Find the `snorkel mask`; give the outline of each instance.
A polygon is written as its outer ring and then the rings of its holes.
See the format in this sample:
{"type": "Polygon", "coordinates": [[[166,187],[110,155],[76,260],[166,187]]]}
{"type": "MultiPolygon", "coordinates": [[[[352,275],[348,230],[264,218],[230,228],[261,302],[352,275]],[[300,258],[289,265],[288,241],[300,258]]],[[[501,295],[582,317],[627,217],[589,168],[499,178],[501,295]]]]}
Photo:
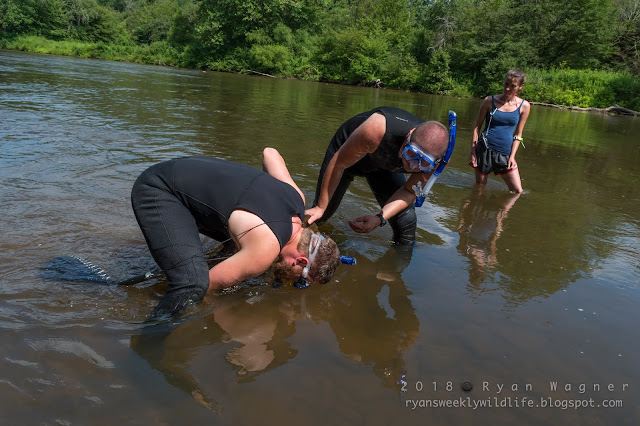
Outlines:
{"type": "Polygon", "coordinates": [[[437,160],[431,155],[425,152],[418,146],[411,145],[411,134],[410,134],[404,147],[401,152],[402,157],[406,160],[413,169],[419,168],[420,172],[427,173],[431,172],[442,160],[437,160]]]}
{"type": "Polygon", "coordinates": [[[314,233],[311,238],[309,246],[309,253],[308,262],[304,268],[301,276],[294,284],[295,288],[303,289],[309,287],[310,283],[308,277],[309,271],[319,249],[321,243],[324,238],[322,235],[314,233]]]}
{"type": "Polygon", "coordinates": [[[441,173],[448,163],[454,149],[456,136],[456,120],[457,116],[454,111],[449,111],[448,119],[449,121],[449,139],[446,152],[440,163],[428,180],[424,188],[422,186],[422,182],[418,182],[413,188],[416,196],[415,207],[421,207],[425,199],[431,188],[441,173]]]}
{"type": "MultiPolygon", "coordinates": [[[[304,289],[309,287],[310,283],[308,278],[308,274],[311,267],[318,251],[321,243],[324,238],[322,235],[313,233],[309,247],[309,255],[308,262],[304,269],[300,278],[295,282],[294,281],[294,286],[299,289],[304,289]],[[313,246],[315,241],[315,247],[313,246]]],[[[356,265],[357,263],[356,259],[352,257],[340,255],[340,262],[344,264],[351,265],[356,265]]]]}
{"type": "MultiPolygon", "coordinates": [[[[301,276],[298,280],[294,282],[294,286],[299,289],[304,289],[310,287],[310,283],[308,276],[310,269],[319,249],[321,243],[324,238],[319,232],[317,233],[314,232],[311,237],[309,247],[309,252],[308,263],[304,268],[301,276]]],[[[353,257],[341,255],[339,257],[340,263],[348,265],[357,265],[357,260],[353,257]]],[[[276,278],[271,285],[275,288],[282,286],[282,281],[276,278]]],[[[311,225],[317,231],[316,224],[311,225]]]]}

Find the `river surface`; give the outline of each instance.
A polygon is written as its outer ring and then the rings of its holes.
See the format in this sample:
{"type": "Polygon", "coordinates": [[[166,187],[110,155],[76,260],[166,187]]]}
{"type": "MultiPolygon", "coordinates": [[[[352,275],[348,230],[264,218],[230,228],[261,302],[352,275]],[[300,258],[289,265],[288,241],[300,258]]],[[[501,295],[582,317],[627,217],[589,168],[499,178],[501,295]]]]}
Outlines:
{"type": "MultiPolygon", "coordinates": [[[[533,106],[517,158],[526,192],[518,198],[509,194],[501,179],[491,176],[485,189],[475,187],[473,170],[467,165],[470,137],[480,100],[93,60],[0,52],[0,336],[0,424],[47,425],[123,424],[310,425],[517,425],[636,425],[640,423],[640,167],[640,118],[589,114],[533,106]],[[458,113],[458,141],[451,162],[418,212],[419,239],[413,248],[391,246],[388,226],[362,236],[351,231],[346,220],[379,210],[364,180],[356,180],[333,218],[320,229],[334,238],[344,254],[358,258],[355,266],[340,265],[331,284],[299,290],[287,285],[274,289],[267,274],[198,306],[184,322],[151,326],[144,321],[168,287],[161,276],[127,287],[68,281],[44,274],[40,266],[59,256],[78,255],[94,263],[119,280],[155,267],[129,205],[131,184],[145,168],[157,162],[185,155],[216,156],[260,167],[263,146],[278,148],[310,205],[320,165],[332,134],[346,118],[380,105],[398,106],[422,117],[446,122],[449,109],[458,113]]],[[[207,248],[216,249],[216,242],[202,239],[207,248]]]]}

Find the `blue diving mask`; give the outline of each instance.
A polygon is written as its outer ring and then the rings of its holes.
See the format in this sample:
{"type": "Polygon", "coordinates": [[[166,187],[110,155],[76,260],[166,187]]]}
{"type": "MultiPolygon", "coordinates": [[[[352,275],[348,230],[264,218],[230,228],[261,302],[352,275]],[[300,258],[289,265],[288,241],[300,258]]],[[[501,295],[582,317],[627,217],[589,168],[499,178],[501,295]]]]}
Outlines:
{"type": "Polygon", "coordinates": [[[304,268],[301,276],[294,284],[295,288],[303,289],[309,287],[310,283],[308,278],[308,274],[314,259],[319,249],[321,243],[324,238],[322,235],[314,233],[311,238],[309,246],[309,253],[308,262],[304,268]]]}
{"type": "MultiPolygon", "coordinates": [[[[453,111],[449,111],[448,120],[449,118],[449,140],[446,152],[443,158],[439,161],[439,165],[431,175],[423,188],[422,182],[419,182],[411,188],[413,188],[416,196],[415,207],[421,207],[424,201],[431,188],[438,178],[441,173],[448,163],[453,151],[455,145],[457,124],[457,114],[453,111]]],[[[409,142],[409,138],[407,142],[409,142]]]]}
{"type": "Polygon", "coordinates": [[[412,132],[409,136],[401,153],[402,157],[408,162],[413,171],[417,168],[422,172],[428,173],[434,170],[441,161],[440,159],[436,160],[431,154],[427,153],[417,146],[411,144],[411,140],[412,132]]]}

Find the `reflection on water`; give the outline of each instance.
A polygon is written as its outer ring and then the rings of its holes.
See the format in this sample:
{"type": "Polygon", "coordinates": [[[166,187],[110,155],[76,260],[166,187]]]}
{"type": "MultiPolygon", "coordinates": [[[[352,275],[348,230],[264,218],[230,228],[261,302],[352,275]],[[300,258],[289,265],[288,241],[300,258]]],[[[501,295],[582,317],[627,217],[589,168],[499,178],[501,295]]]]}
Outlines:
{"type": "MultiPolygon", "coordinates": [[[[411,262],[412,250],[406,247],[390,247],[381,257],[373,261],[363,258],[357,264],[363,269],[357,280],[332,283],[310,291],[286,287],[275,289],[265,284],[244,287],[234,293],[209,299],[210,306],[194,316],[177,324],[158,324],[146,326],[141,333],[131,336],[131,347],[155,369],[161,372],[168,382],[215,412],[221,412],[220,404],[206,394],[198,380],[185,368],[194,356],[209,357],[212,347],[221,346],[224,352],[224,361],[235,371],[237,383],[253,382],[262,374],[286,364],[300,352],[287,341],[296,331],[296,324],[308,322],[315,324],[327,323],[343,356],[370,369],[385,387],[397,389],[397,379],[405,368],[404,353],[409,350],[419,335],[419,322],[410,299],[411,294],[401,277],[403,270],[411,262]],[[381,268],[375,266],[376,262],[385,265],[381,268]]],[[[223,359],[210,359],[215,366],[221,364],[223,359]]]]}
{"type": "Polygon", "coordinates": [[[469,283],[476,288],[482,284],[489,270],[493,269],[498,262],[498,241],[504,229],[504,223],[509,212],[521,194],[505,193],[484,196],[485,185],[475,185],[470,196],[462,201],[457,230],[460,235],[458,249],[460,253],[468,257],[470,261],[469,272],[469,283]]]}
{"type": "Polygon", "coordinates": [[[476,188],[467,153],[479,100],[108,62],[0,52],[0,198],[3,216],[0,243],[0,325],[0,424],[120,424],[374,424],[456,424],[476,421],[472,409],[407,409],[406,399],[486,398],[491,396],[620,399],[625,403],[620,409],[560,410],[484,409],[483,424],[638,424],[640,416],[634,404],[640,395],[640,374],[635,355],[640,348],[637,305],[640,298],[640,147],[638,118],[577,113],[533,106],[527,125],[527,147],[518,153],[527,193],[515,198],[506,192],[501,181],[491,178],[486,188],[476,188]],[[320,228],[359,264],[339,267],[332,283],[301,290],[288,286],[272,289],[268,276],[253,279],[232,293],[213,296],[178,323],[153,326],[144,322],[168,287],[162,276],[126,288],[41,278],[37,267],[59,256],[78,255],[93,262],[119,281],[155,268],[128,200],[133,181],[149,164],[184,155],[213,155],[259,167],[263,146],[277,147],[308,200],[313,195],[319,166],[333,132],[348,117],[380,105],[390,105],[445,123],[449,109],[458,113],[458,141],[450,163],[418,213],[418,243],[412,249],[390,246],[387,226],[364,236],[351,231],[346,220],[378,208],[364,180],[355,179],[334,217],[320,228]],[[577,383],[629,383],[627,391],[549,394],[549,380],[577,383]],[[534,391],[484,392],[483,381],[504,385],[533,382],[534,391]],[[411,392],[401,393],[400,375],[412,386],[411,392]],[[460,388],[464,379],[475,383],[470,394],[460,388]],[[441,390],[451,381],[452,391],[441,390]]]}
{"type": "Polygon", "coordinates": [[[402,279],[402,273],[412,259],[412,249],[393,245],[381,257],[371,260],[364,258],[358,261],[358,269],[357,281],[342,283],[335,293],[324,299],[321,306],[327,316],[326,320],[335,334],[340,350],[344,355],[357,362],[369,366],[384,386],[397,389],[397,380],[401,371],[405,368],[404,353],[410,349],[419,335],[419,322],[410,298],[411,293],[402,279]]]}

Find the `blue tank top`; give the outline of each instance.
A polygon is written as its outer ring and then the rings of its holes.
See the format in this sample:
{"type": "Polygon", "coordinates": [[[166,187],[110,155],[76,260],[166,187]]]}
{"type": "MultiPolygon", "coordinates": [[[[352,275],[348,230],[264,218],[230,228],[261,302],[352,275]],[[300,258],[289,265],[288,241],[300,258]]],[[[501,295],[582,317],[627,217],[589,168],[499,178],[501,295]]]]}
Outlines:
{"type": "Polygon", "coordinates": [[[515,111],[507,112],[498,110],[495,105],[494,96],[492,96],[492,110],[487,115],[485,122],[484,133],[487,139],[489,149],[508,156],[511,154],[513,139],[513,135],[520,118],[520,108],[524,100],[520,104],[515,111]],[[489,129],[487,133],[487,126],[489,129]]]}

